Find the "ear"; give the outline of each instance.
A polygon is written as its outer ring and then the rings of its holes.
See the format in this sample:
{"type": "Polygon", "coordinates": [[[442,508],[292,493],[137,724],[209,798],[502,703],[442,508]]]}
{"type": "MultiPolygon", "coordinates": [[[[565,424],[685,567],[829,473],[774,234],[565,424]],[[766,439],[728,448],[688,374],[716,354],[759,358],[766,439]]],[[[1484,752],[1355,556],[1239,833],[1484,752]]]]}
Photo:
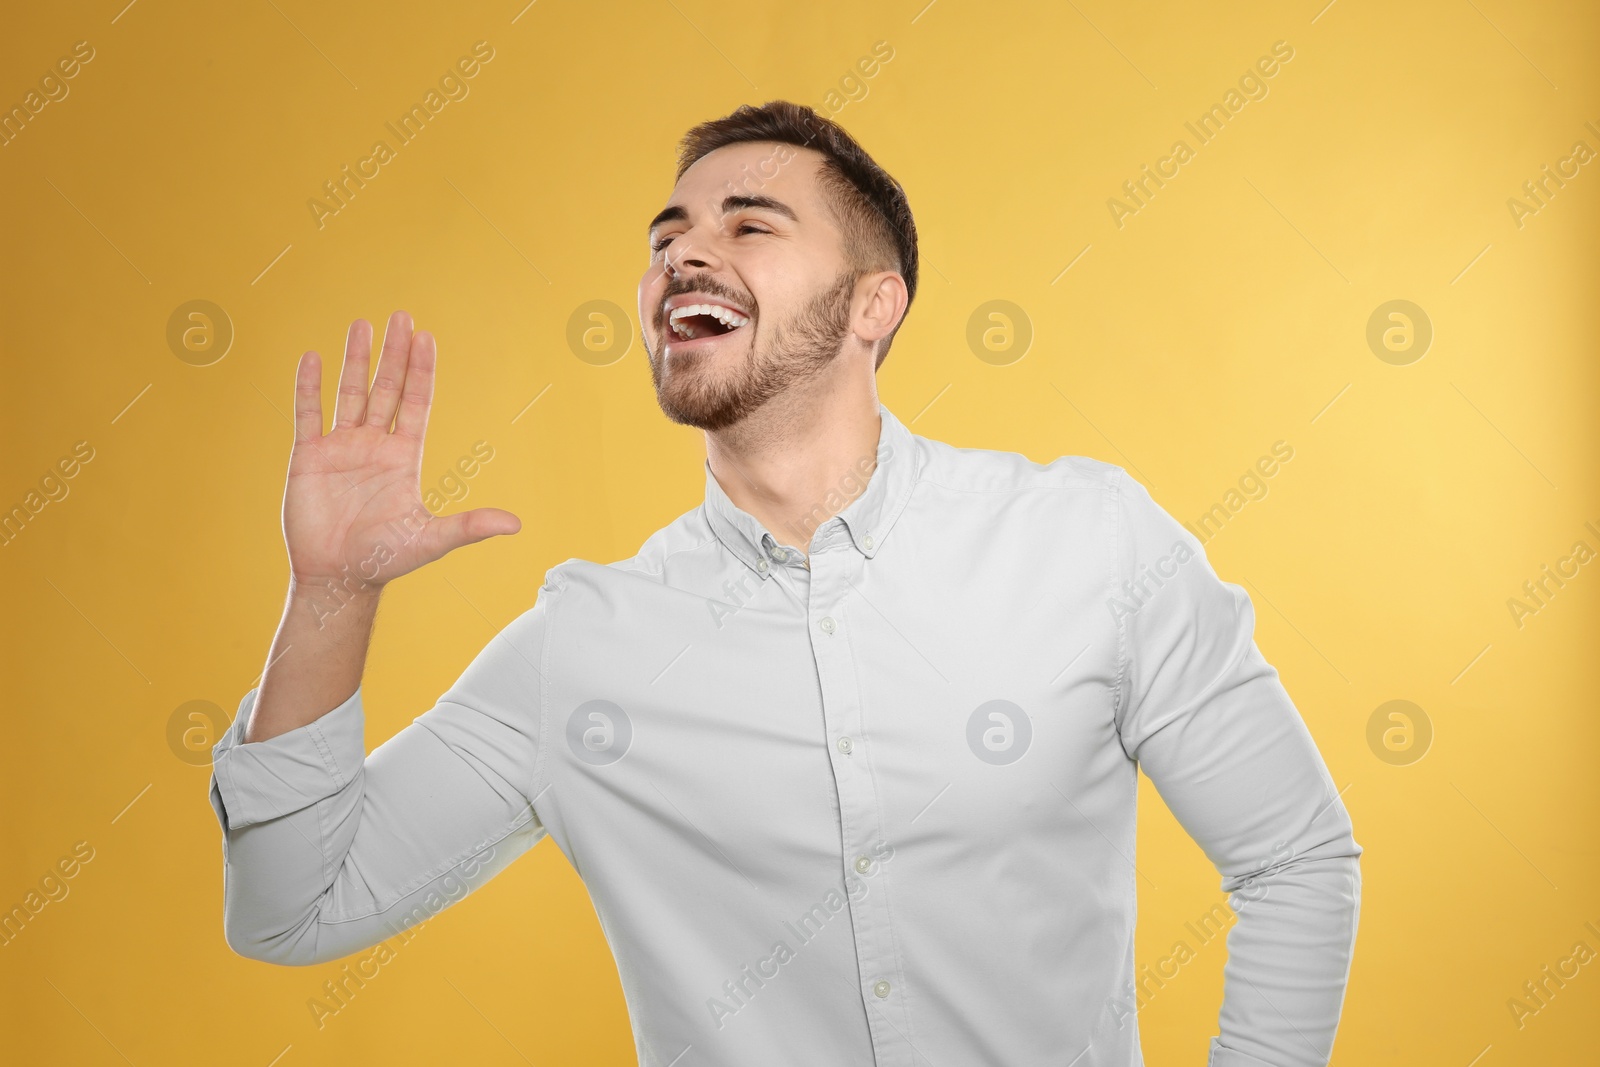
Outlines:
{"type": "Polygon", "coordinates": [[[855,288],[857,310],[853,318],[852,329],[859,337],[870,344],[889,335],[901,321],[908,304],[907,290],[903,278],[894,270],[866,274],[857,281],[855,288]]]}

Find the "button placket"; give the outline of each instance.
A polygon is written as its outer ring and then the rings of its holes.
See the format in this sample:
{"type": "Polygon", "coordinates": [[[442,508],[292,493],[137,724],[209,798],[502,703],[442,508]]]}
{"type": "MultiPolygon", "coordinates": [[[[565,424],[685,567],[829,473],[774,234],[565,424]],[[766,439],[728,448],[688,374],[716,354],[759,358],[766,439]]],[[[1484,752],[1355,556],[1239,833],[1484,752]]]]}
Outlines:
{"type": "MultiPolygon", "coordinates": [[[[847,908],[855,944],[860,986],[866,1004],[869,1026],[879,1063],[900,1065],[914,1059],[906,1042],[914,1040],[900,997],[890,998],[889,978],[899,971],[889,919],[886,878],[874,847],[885,840],[879,817],[880,806],[867,760],[867,749],[861,749],[860,758],[837,758],[831,761],[839,804],[841,861],[849,879],[867,881],[867,892],[850,894],[847,908]]],[[[807,600],[811,619],[812,647],[818,670],[826,736],[836,737],[835,749],[849,757],[861,735],[861,695],[856,681],[854,639],[841,609],[852,584],[860,582],[864,557],[851,546],[847,550],[814,551],[807,600]]]]}

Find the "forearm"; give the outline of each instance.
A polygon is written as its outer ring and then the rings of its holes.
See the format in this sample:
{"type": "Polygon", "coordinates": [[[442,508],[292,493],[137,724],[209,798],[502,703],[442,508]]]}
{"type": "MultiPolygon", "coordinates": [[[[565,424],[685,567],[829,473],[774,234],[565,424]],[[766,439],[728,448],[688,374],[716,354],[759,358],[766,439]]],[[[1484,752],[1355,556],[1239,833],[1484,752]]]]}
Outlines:
{"type": "Polygon", "coordinates": [[[291,582],[284,613],[270,649],[257,700],[242,739],[247,743],[264,741],[310,723],[347,700],[361,683],[382,587],[369,583],[360,589],[351,584],[333,589],[291,582]]]}
{"type": "Polygon", "coordinates": [[[1342,840],[1319,845],[1314,855],[1298,855],[1240,884],[1230,899],[1238,918],[1227,939],[1228,957],[1224,973],[1224,998],[1209,1067],[1322,1067],[1328,1062],[1343,1004],[1359,915],[1361,876],[1352,841],[1342,840]]]}
{"type": "Polygon", "coordinates": [[[361,696],[359,692],[313,723],[260,745],[237,744],[231,730],[218,745],[211,799],[224,830],[224,931],[229,946],[248,958],[284,965],[307,965],[339,958],[394,936],[456,902],[537,842],[544,833],[522,792],[509,783],[486,779],[480,762],[469,760],[435,731],[440,729],[467,744],[502,744],[498,739],[470,740],[480,717],[461,704],[441,704],[425,718],[434,728],[413,722],[363,760],[361,696]]]}
{"type": "Polygon", "coordinates": [[[543,626],[546,598],[542,589],[538,603],[499,633],[430,707],[369,754],[365,753],[363,695],[359,687],[325,714],[260,744],[246,743],[243,734],[261,690],[246,693],[234,722],[214,746],[210,798],[224,836],[225,935],[231,948],[247,957],[282,964],[307,964],[333,959],[387,938],[447,907],[535,844],[546,833],[532,806],[532,769],[537,765],[543,626]]]}

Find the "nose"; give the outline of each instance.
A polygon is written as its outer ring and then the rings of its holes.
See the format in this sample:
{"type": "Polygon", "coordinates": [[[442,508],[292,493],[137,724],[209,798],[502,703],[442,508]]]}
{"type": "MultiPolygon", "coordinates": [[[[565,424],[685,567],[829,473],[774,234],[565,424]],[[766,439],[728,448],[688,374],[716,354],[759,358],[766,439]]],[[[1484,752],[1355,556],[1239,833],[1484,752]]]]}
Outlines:
{"type": "MultiPolygon", "coordinates": [[[[663,267],[674,278],[695,270],[713,271],[720,266],[721,260],[717,250],[719,234],[715,223],[701,223],[693,226],[670,242],[663,251],[663,267]]],[[[714,205],[708,205],[707,214],[715,218],[714,205]]]]}
{"type": "Polygon", "coordinates": [[[690,270],[711,270],[716,256],[704,243],[687,235],[671,242],[664,251],[663,262],[665,270],[675,278],[690,270]]]}

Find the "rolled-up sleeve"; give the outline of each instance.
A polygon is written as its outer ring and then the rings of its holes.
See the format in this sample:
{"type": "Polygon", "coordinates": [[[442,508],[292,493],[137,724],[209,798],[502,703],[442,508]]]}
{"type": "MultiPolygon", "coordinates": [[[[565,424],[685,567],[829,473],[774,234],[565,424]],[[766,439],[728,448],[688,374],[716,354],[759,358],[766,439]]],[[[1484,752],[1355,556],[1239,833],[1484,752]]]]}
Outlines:
{"type": "Polygon", "coordinates": [[[237,716],[212,749],[213,770],[209,797],[223,829],[242,828],[295,811],[356,784],[365,756],[361,691],[359,687],[348,699],[316,720],[264,742],[243,744],[243,738],[259,689],[250,689],[241,700],[237,716]]]}
{"type": "Polygon", "coordinates": [[[370,947],[430,918],[483,884],[547,835],[535,809],[533,785],[540,727],[545,623],[556,588],[547,580],[533,607],[501,629],[430,708],[369,754],[364,751],[363,689],[306,725],[257,743],[241,740],[259,689],[245,693],[234,721],[213,746],[210,800],[221,830],[224,864],[224,934],[233,951],[266,962],[297,965],[321,963],[370,947]]]}
{"type": "Polygon", "coordinates": [[[1139,763],[1171,810],[1220,872],[1238,920],[1228,933],[1219,1034],[1212,1040],[1209,1067],[1320,1067],[1328,1062],[1343,1003],[1358,922],[1361,880],[1351,821],[1312,736],[1280,681],[1254,642],[1254,607],[1242,587],[1218,579],[1196,538],[1155,503],[1145,488],[1122,472],[1117,477],[1118,554],[1112,603],[1122,648],[1117,704],[1118,728],[1125,752],[1139,763]]]}

